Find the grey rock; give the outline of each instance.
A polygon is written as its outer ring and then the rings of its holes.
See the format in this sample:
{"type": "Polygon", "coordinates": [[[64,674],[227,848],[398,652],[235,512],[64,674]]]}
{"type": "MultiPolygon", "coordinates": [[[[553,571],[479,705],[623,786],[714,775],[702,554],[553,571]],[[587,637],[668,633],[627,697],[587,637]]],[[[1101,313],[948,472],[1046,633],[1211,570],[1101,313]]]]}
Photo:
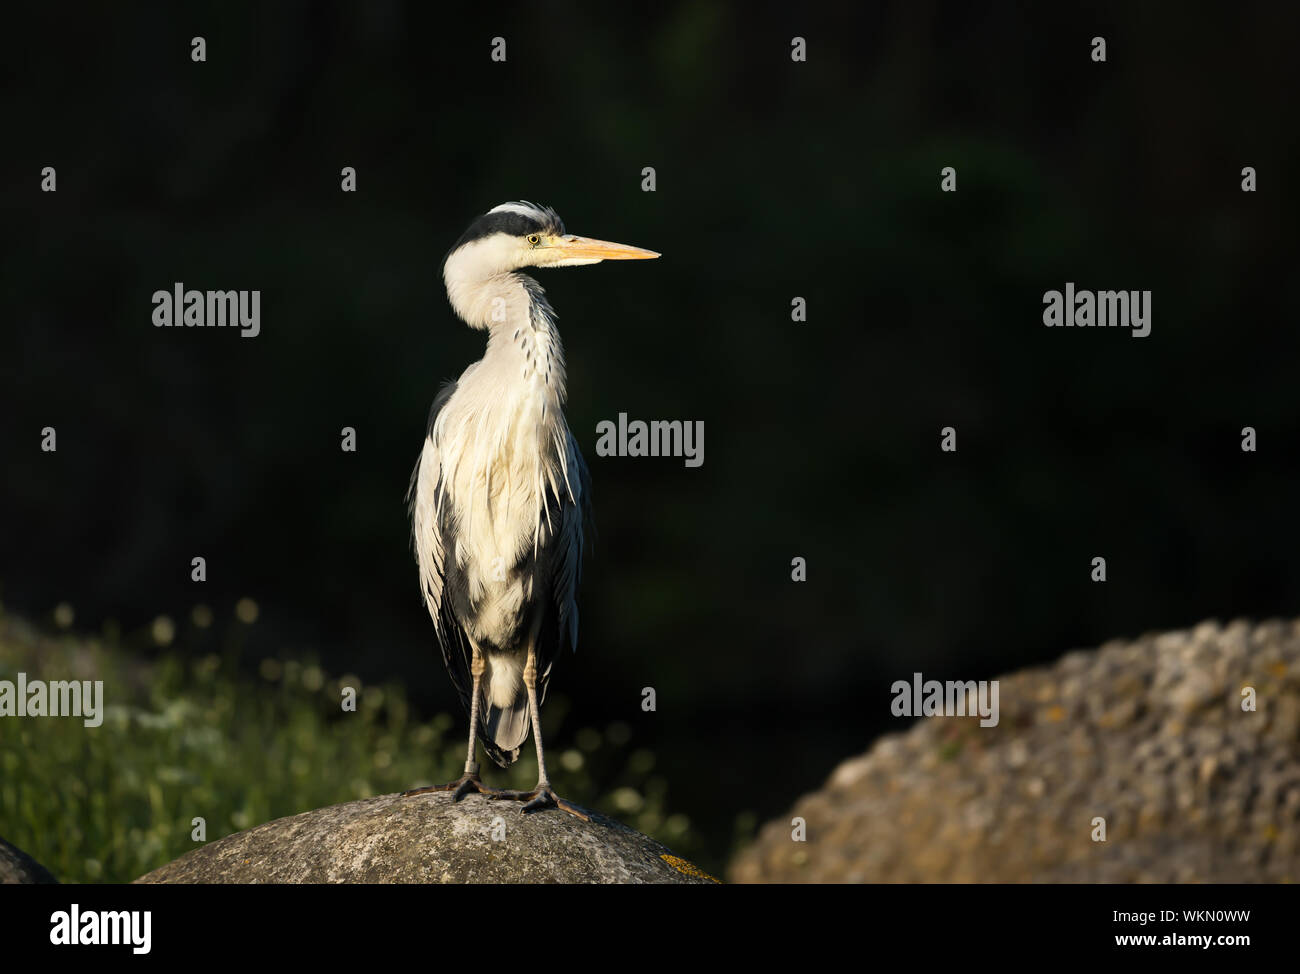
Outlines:
{"type": "Polygon", "coordinates": [[[0,838],[0,884],[55,884],[58,882],[48,870],[21,850],[0,838]]]}
{"type": "Polygon", "coordinates": [[[407,797],[390,795],[341,804],[279,819],[209,843],[136,880],[141,883],[707,883],[718,881],[642,834],[595,814],[588,823],[555,809],[522,815],[519,804],[472,795],[455,804],[446,792],[407,797]]]}
{"type": "Polygon", "coordinates": [[[1204,882],[1300,882],[1300,621],[1251,624],[1238,619],[1224,627],[1210,620],[1190,629],[1109,642],[1096,650],[1068,652],[1055,665],[1025,670],[1000,678],[1000,725],[982,729],[975,718],[928,718],[899,733],[888,735],[835,770],[823,788],[801,798],[790,812],[768,824],[730,866],[730,879],[746,882],[1204,882]],[[1242,710],[1241,690],[1249,685],[1257,692],[1257,711],[1242,710]],[[807,842],[792,842],[790,820],[805,819],[807,842]],[[1106,821],[1106,841],[1093,841],[1093,819],[1106,821]]]}

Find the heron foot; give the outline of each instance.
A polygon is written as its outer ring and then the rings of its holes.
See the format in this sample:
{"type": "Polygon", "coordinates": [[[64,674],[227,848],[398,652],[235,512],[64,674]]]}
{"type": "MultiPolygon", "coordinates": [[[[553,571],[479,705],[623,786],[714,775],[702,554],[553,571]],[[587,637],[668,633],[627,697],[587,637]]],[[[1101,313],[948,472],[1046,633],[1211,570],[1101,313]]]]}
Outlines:
{"type": "Polygon", "coordinates": [[[446,784],[425,786],[409,790],[402,793],[402,797],[407,797],[430,793],[452,791],[452,801],[457,802],[473,791],[491,798],[497,797],[503,794],[501,789],[492,788],[483,784],[477,775],[466,774],[455,781],[446,784]]]}
{"type": "Polygon", "coordinates": [[[549,808],[557,808],[585,822],[591,822],[590,812],[558,796],[549,784],[540,784],[531,791],[518,791],[498,790],[487,797],[494,800],[514,800],[524,802],[520,811],[524,814],[549,808]]]}

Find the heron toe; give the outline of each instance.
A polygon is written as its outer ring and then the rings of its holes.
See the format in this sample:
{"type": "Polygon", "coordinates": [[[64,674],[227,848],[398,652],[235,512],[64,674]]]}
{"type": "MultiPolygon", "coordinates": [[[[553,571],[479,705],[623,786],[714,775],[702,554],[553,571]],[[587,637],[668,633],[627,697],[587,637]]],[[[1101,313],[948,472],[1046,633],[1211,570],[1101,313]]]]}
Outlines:
{"type": "Polygon", "coordinates": [[[549,785],[540,784],[532,791],[499,791],[487,797],[494,800],[514,800],[523,802],[521,812],[525,814],[550,808],[556,808],[587,822],[591,821],[590,812],[558,796],[549,785]]]}
{"type": "Polygon", "coordinates": [[[425,786],[403,792],[401,797],[407,797],[430,793],[451,791],[453,801],[457,802],[473,791],[491,798],[501,796],[501,790],[484,785],[477,775],[464,775],[457,780],[446,784],[425,786]]]}

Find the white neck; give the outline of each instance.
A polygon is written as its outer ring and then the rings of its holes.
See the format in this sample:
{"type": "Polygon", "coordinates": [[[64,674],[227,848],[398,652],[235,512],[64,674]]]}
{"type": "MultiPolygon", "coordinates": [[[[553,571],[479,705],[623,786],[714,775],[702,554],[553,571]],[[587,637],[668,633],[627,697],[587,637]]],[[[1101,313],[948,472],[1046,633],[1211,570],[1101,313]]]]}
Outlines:
{"type": "MultiPolygon", "coordinates": [[[[447,426],[446,436],[475,443],[475,449],[446,462],[444,490],[472,498],[475,484],[482,484],[484,499],[492,495],[493,482],[489,474],[502,455],[525,463],[518,472],[526,488],[519,495],[533,512],[533,528],[527,538],[536,546],[541,524],[549,524],[546,494],[573,497],[568,458],[569,433],[562,412],[566,391],[565,360],[553,313],[541,287],[530,277],[511,271],[499,271],[480,278],[452,274],[451,261],[445,274],[449,298],[455,312],[471,326],[489,331],[485,357],[468,367],[460,378],[457,392],[439,417],[439,426],[447,426]]],[[[489,522],[493,522],[490,509],[484,509],[489,522]]]]}
{"type": "Polygon", "coordinates": [[[556,406],[564,401],[566,375],[563,349],[553,312],[540,285],[522,274],[505,273],[480,282],[463,282],[447,289],[453,308],[470,326],[489,331],[487,349],[482,363],[504,387],[541,385],[556,406]]]}

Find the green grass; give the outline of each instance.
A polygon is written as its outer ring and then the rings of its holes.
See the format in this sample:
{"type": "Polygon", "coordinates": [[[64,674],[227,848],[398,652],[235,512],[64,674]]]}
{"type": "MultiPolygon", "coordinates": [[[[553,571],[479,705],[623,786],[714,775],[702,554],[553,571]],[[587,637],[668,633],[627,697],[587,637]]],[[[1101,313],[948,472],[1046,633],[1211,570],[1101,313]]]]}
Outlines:
{"type": "MultiPolygon", "coordinates": [[[[193,819],[204,818],[208,842],[281,816],[457,777],[464,760],[464,715],[439,714],[424,721],[411,709],[400,685],[363,685],[356,676],[333,677],[308,662],[264,658],[251,677],[233,649],[196,658],[173,647],[164,651],[147,646],[144,634],[127,641],[45,632],[0,611],[0,678],[103,679],[105,710],[102,727],[86,729],[81,719],[0,717],[0,835],[48,867],[61,882],[128,882],[196,847],[193,819]],[[358,689],[356,712],[344,713],[339,703],[344,685],[358,689]]],[[[653,753],[629,746],[630,728],[619,724],[577,729],[572,748],[548,752],[548,769],[559,793],[651,835],[688,859],[700,855],[700,842],[688,819],[667,809],[667,782],[656,774],[653,753]]],[[[529,789],[536,781],[536,760],[531,751],[507,773],[493,767],[493,783],[529,789]]],[[[564,724],[565,700],[547,698],[548,732],[564,724]]]]}

